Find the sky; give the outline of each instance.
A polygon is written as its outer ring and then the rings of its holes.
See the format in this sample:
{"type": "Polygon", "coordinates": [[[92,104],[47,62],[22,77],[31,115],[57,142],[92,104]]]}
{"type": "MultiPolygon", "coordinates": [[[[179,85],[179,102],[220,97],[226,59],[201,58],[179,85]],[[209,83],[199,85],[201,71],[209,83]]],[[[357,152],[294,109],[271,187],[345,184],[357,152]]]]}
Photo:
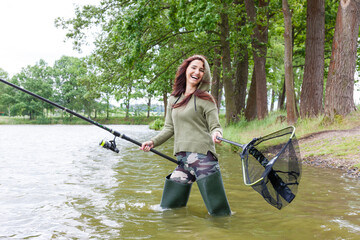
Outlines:
{"type": "Polygon", "coordinates": [[[79,57],[87,55],[91,52],[91,46],[83,49],[83,53],[78,53],[73,47],[71,40],[65,41],[66,30],[55,27],[54,20],[58,17],[63,17],[67,19],[75,16],[75,5],[84,5],[88,4],[97,5],[101,0],[6,0],[0,0],[0,67],[9,74],[10,77],[19,72],[28,65],[35,65],[41,58],[51,66],[64,55],[79,57]]]}

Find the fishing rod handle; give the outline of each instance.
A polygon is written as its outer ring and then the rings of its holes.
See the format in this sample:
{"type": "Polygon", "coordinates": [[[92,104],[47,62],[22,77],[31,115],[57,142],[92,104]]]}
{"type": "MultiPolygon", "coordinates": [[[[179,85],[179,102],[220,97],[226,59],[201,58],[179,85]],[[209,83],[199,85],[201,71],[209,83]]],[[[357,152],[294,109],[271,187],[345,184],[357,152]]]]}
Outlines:
{"type": "MultiPolygon", "coordinates": [[[[151,147],[150,151],[164,158],[165,158],[170,161],[177,164],[178,166],[179,164],[180,163],[176,160],[156,150],[152,148],[151,147]]],[[[141,147],[142,145],[141,143],[135,140],[128,137],[124,134],[121,134],[121,138],[133,143],[141,147]]]]}

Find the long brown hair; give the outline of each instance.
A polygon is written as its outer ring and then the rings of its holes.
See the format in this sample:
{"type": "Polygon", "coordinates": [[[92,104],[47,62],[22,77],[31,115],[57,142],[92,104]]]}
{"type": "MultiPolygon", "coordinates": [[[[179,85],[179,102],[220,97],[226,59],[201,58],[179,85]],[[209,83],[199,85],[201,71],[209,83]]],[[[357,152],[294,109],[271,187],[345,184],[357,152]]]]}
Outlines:
{"type": "MultiPolygon", "coordinates": [[[[179,97],[183,94],[185,93],[186,87],[186,71],[191,62],[195,60],[199,60],[203,62],[204,67],[209,64],[205,64],[205,57],[198,55],[194,55],[184,60],[182,64],[179,67],[176,73],[176,75],[171,96],[179,97]]],[[[192,95],[193,95],[202,99],[216,103],[214,99],[208,92],[201,90],[197,88],[193,93],[185,97],[181,102],[174,104],[173,108],[177,108],[182,106],[186,106],[187,104],[190,100],[192,95]]],[[[203,78],[199,84],[210,84],[210,81],[206,80],[203,78]]],[[[205,71],[209,71],[210,73],[210,69],[205,69],[205,71]]]]}

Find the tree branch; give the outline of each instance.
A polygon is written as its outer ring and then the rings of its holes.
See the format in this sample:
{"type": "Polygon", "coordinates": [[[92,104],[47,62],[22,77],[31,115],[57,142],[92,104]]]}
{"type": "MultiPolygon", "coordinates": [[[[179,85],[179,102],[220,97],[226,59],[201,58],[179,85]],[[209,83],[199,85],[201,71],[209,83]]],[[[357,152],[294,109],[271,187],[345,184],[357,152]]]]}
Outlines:
{"type": "Polygon", "coordinates": [[[156,75],[148,84],[150,85],[151,84],[159,77],[164,73],[173,65],[185,56],[190,52],[194,50],[196,48],[191,48],[190,50],[185,53],[184,53],[181,55],[176,59],[168,65],[166,66],[164,70],[157,74],[156,75]]]}

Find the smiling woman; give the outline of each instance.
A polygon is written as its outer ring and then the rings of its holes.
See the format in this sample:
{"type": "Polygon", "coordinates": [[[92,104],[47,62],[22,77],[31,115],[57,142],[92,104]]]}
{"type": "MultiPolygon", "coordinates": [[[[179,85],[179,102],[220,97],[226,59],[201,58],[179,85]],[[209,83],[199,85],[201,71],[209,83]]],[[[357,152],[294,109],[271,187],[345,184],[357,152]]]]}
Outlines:
{"type": "Polygon", "coordinates": [[[150,140],[143,143],[141,149],[145,151],[149,151],[154,147],[162,144],[174,135],[174,155],[176,155],[179,164],[173,172],[165,178],[165,184],[160,206],[166,209],[185,207],[189,197],[192,184],[196,181],[209,214],[215,216],[226,216],[231,215],[230,207],[226,196],[216,152],[214,144],[222,142],[216,138],[222,136],[222,129],[219,122],[218,110],[214,99],[208,92],[210,88],[211,78],[210,68],[205,57],[199,55],[195,55],[184,60],[178,69],[173,87],[173,91],[169,100],[165,123],[163,130],[157,135],[150,140]]]}
{"type": "Polygon", "coordinates": [[[92,47],[82,49],[82,54],[74,50],[71,42],[64,42],[66,32],[61,29],[57,29],[54,24],[55,19],[59,17],[70,17],[75,15],[75,5],[98,4],[101,0],[56,0],[52,1],[42,0],[31,1],[21,0],[15,0],[13,1],[0,1],[0,22],[8,24],[0,24],[0,32],[3,37],[0,46],[0,67],[12,76],[20,71],[24,66],[33,65],[41,59],[50,64],[59,59],[64,55],[77,57],[87,55],[92,47]]]}

